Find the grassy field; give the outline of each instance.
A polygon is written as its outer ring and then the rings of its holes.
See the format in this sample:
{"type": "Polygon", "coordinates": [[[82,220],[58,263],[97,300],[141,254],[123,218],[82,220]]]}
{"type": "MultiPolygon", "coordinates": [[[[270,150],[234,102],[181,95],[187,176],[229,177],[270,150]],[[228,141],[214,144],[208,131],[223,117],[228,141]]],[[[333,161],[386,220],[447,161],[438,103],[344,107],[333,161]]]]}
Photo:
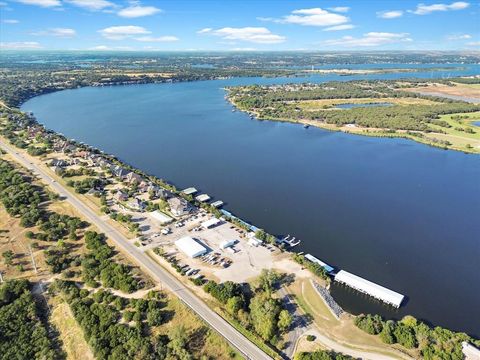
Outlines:
{"type": "Polygon", "coordinates": [[[329,109],[341,111],[341,109],[334,109],[335,105],[344,104],[361,104],[384,103],[391,103],[397,105],[402,105],[406,106],[411,105],[433,105],[438,102],[426,99],[405,97],[403,98],[363,98],[341,99],[326,99],[314,100],[296,101],[295,104],[302,109],[308,111],[315,111],[329,109]]]}
{"type": "Polygon", "coordinates": [[[51,321],[59,332],[59,339],[61,340],[63,349],[66,353],[66,360],[93,360],[94,357],[90,348],[84,338],[82,330],[75,320],[67,303],[64,302],[58,297],[52,300],[51,321]]]}
{"type": "Polygon", "coordinates": [[[439,118],[445,121],[452,127],[448,128],[442,127],[435,125],[430,125],[436,129],[446,131],[446,134],[434,134],[428,135],[428,137],[433,136],[451,142],[453,147],[459,150],[470,150],[473,152],[480,153],[480,126],[473,125],[472,122],[476,121],[480,121],[480,112],[475,112],[471,113],[465,113],[457,114],[443,115],[439,118]],[[473,133],[464,132],[467,129],[471,129],[473,133]],[[461,115],[462,119],[456,119],[454,118],[461,115]],[[468,144],[473,148],[467,149],[468,144]]]}

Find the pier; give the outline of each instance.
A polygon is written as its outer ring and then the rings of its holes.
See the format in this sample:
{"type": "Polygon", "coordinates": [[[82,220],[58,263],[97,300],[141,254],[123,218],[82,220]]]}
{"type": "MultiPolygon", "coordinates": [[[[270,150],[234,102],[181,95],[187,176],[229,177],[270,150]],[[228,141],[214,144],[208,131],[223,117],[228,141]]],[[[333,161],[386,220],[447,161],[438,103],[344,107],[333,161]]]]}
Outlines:
{"type": "Polygon", "coordinates": [[[377,284],[353,274],[343,270],[341,270],[335,275],[334,280],[340,283],[342,283],[358,291],[371,296],[377,299],[395,307],[398,308],[400,307],[404,299],[404,295],[396,292],[377,284]]]}

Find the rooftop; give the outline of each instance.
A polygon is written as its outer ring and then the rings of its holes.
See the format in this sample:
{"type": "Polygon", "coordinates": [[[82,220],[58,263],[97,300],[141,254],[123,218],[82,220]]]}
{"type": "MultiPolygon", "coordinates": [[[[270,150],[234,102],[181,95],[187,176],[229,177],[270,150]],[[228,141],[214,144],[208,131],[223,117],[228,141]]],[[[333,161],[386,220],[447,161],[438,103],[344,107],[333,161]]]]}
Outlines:
{"type": "Polygon", "coordinates": [[[390,304],[398,308],[401,304],[405,296],[401,294],[374,283],[370,281],[343,270],[340,270],[335,276],[335,281],[345,284],[359,291],[367,294],[386,303],[390,304]]]}

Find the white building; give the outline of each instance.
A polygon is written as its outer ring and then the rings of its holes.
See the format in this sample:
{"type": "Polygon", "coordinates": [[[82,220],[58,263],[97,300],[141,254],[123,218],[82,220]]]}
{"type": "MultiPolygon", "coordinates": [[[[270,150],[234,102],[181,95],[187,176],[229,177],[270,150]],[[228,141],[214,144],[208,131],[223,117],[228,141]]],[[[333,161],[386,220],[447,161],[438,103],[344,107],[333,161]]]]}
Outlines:
{"type": "Polygon", "coordinates": [[[465,356],[465,359],[468,360],[476,360],[480,359],[480,350],[474,346],[465,341],[463,342],[462,343],[462,351],[465,356]]]}
{"type": "Polygon", "coordinates": [[[201,223],[201,225],[204,229],[208,229],[217,226],[221,221],[222,220],[215,218],[213,218],[201,223]]]}
{"type": "Polygon", "coordinates": [[[225,240],[220,243],[220,249],[226,249],[235,245],[237,241],[233,239],[231,240],[225,240]]]}
{"type": "Polygon", "coordinates": [[[157,221],[162,225],[170,223],[174,220],[173,219],[165,214],[158,210],[155,211],[150,213],[150,215],[153,219],[157,221]]]}
{"type": "Polygon", "coordinates": [[[194,258],[203,255],[207,252],[207,248],[202,245],[197,241],[191,237],[186,236],[188,237],[179,238],[175,243],[176,247],[183,253],[191,258],[194,258]]]}

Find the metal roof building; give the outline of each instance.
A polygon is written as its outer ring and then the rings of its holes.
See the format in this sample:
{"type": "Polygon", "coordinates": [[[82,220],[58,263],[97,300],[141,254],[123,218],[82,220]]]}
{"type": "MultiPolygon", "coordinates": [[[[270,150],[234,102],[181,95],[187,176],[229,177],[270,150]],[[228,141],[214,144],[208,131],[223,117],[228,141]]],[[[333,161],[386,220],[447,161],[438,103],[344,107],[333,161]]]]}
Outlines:
{"type": "Polygon", "coordinates": [[[176,247],[185,254],[191,258],[194,258],[202,255],[206,253],[207,253],[207,248],[206,248],[197,241],[191,237],[186,236],[188,237],[179,238],[175,243],[176,247]]]}
{"type": "Polygon", "coordinates": [[[340,270],[335,276],[335,281],[342,283],[351,287],[356,290],[369,295],[375,298],[393,306],[399,308],[404,298],[404,295],[388,289],[384,287],[367,280],[343,270],[340,270]]]}
{"type": "Polygon", "coordinates": [[[158,210],[155,211],[150,213],[150,215],[153,219],[159,221],[161,225],[166,224],[167,224],[173,221],[173,219],[162,212],[161,212],[158,210]]]}
{"type": "Polygon", "coordinates": [[[214,227],[221,223],[221,220],[216,218],[212,218],[206,221],[201,223],[201,226],[206,229],[214,227]]]}

